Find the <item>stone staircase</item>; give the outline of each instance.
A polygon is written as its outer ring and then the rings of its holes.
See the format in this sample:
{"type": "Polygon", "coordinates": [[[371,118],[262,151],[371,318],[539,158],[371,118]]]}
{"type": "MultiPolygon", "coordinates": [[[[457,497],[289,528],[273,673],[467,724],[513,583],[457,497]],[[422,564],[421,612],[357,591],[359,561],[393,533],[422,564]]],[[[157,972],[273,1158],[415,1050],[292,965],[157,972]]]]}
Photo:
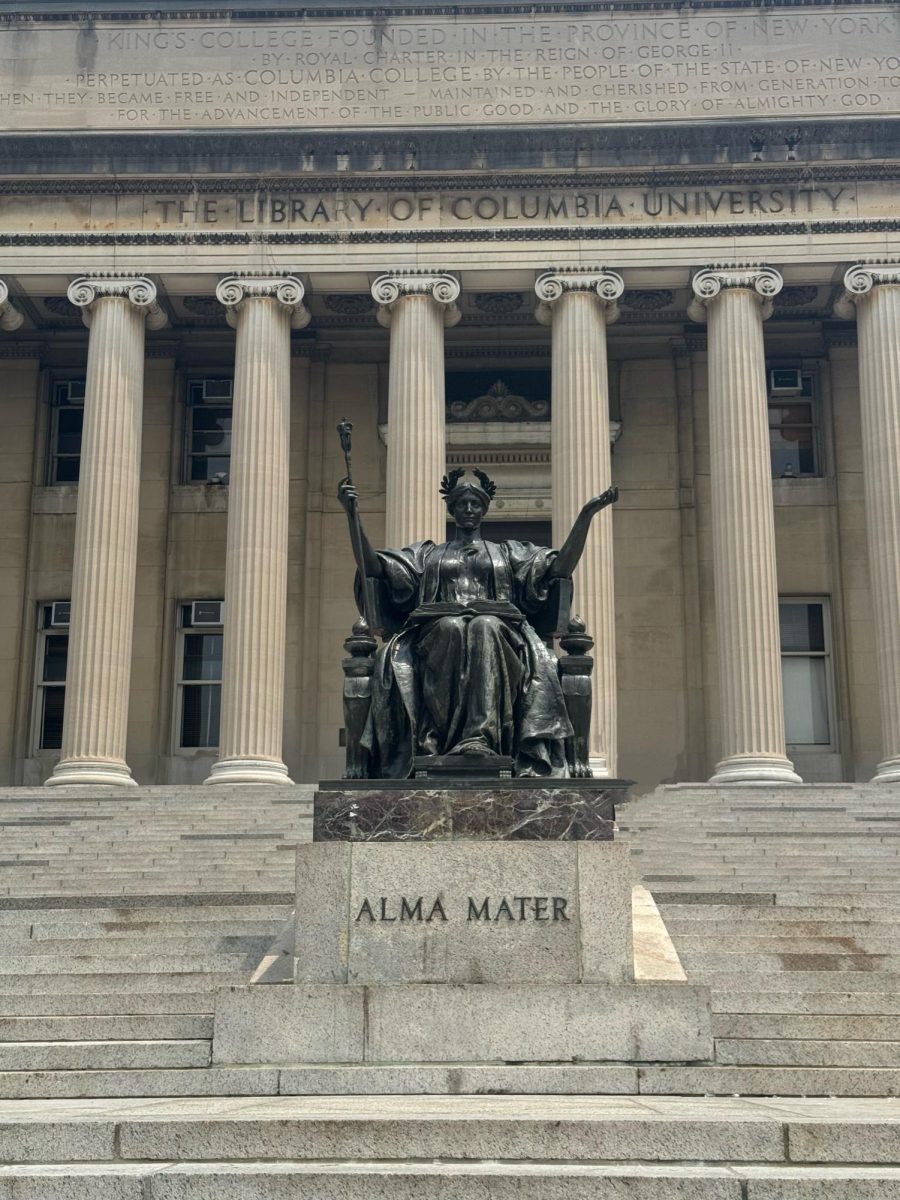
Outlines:
{"type": "Polygon", "coordinates": [[[0,789],[0,828],[4,837],[0,873],[0,1097],[240,1095],[277,1091],[277,1072],[209,1067],[214,997],[218,987],[245,983],[291,913],[294,887],[294,845],[311,837],[311,788],[145,788],[95,794],[87,789],[0,789]]]}
{"type": "Polygon", "coordinates": [[[690,978],[712,987],[716,1064],[548,1066],[556,1087],[589,1095],[480,1095],[476,1093],[549,1089],[541,1069],[509,1065],[388,1069],[377,1080],[388,1095],[337,1095],[354,1088],[354,1075],[341,1067],[210,1067],[211,1016],[217,987],[244,983],[287,920],[293,895],[293,845],[310,837],[312,789],[143,789],[113,794],[0,789],[0,1200],[382,1200],[706,1200],[900,1200],[900,1041],[893,1028],[900,1013],[895,916],[900,915],[900,789],[837,786],[789,789],[670,787],[623,807],[619,820],[643,878],[655,894],[690,978]],[[455,1088],[467,1095],[421,1094],[455,1088]]]}
{"type": "Polygon", "coordinates": [[[865,785],[719,788],[682,784],[664,788],[623,808],[618,819],[645,885],[652,890],[690,980],[711,986],[717,1065],[649,1068],[639,1070],[641,1092],[761,1095],[900,1096],[900,787],[865,785]]]}

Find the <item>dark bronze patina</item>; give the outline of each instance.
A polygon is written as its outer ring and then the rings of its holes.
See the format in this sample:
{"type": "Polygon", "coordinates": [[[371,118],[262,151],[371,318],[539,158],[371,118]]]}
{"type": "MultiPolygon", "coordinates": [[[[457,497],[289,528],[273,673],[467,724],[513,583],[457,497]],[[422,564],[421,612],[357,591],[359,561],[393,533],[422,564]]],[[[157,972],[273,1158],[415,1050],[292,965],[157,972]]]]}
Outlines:
{"type": "MultiPolygon", "coordinates": [[[[590,713],[590,642],[581,623],[570,622],[572,573],[580,560],[593,516],[619,498],[615,487],[586,502],[559,551],[517,541],[492,542],[482,537],[482,523],[496,488],[483,472],[475,470],[477,482],[465,479],[461,468],[444,477],[440,490],[457,528],[444,544],[424,541],[405,548],[374,551],[360,521],[357,492],[349,475],[339,484],[338,497],[348,516],[357,569],[356,597],[364,619],[347,643],[345,694],[349,778],[404,778],[427,775],[429,760],[446,777],[457,760],[463,773],[478,763],[479,775],[530,777],[588,776],[585,712],[590,713]],[[572,663],[563,671],[543,639],[560,636],[572,663]],[[385,639],[373,660],[373,632],[385,639]]],[[[349,455],[349,430],[341,428],[344,451],[349,455]]]]}

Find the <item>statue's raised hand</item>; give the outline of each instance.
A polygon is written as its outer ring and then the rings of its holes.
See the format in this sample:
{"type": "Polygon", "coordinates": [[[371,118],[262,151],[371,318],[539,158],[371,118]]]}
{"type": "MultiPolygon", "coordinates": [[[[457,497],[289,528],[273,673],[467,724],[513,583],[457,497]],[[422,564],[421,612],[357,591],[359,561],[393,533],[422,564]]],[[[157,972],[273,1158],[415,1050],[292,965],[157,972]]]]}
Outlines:
{"type": "Polygon", "coordinates": [[[587,516],[592,517],[601,510],[613,504],[618,500],[619,492],[617,487],[610,487],[601,494],[591,499],[583,506],[582,513],[587,516]]]}
{"type": "Polygon", "coordinates": [[[355,487],[348,477],[344,477],[340,482],[338,486],[338,497],[339,501],[349,516],[353,516],[358,507],[358,493],[355,487]]]}

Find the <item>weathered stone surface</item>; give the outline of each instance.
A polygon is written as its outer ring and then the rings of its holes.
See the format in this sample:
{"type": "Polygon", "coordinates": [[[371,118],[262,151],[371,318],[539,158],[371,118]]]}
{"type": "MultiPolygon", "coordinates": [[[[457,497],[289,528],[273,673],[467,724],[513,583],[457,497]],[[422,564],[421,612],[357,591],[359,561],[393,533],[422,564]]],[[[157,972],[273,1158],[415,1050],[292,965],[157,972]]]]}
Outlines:
{"type": "Polygon", "coordinates": [[[364,989],[338,985],[310,986],[295,984],[227,989],[217,994],[213,1046],[213,1063],[362,1062],[364,1057],[364,989]]]}
{"type": "Polygon", "coordinates": [[[707,989],[682,985],[411,985],[360,986],[298,985],[223,990],[217,998],[213,1056],[214,1064],[370,1063],[375,1064],[465,1064],[566,1062],[707,1061],[712,1053],[707,989]]]}
{"type": "Polygon", "coordinates": [[[412,1095],[469,1094],[478,1095],[581,1094],[590,1095],[635,1094],[637,1090],[637,1069],[629,1065],[610,1064],[490,1065],[453,1064],[449,1065],[424,1065],[302,1066],[281,1068],[278,1092],[282,1095],[412,1095]]]}
{"type": "Polygon", "coordinates": [[[307,982],[393,983],[580,982],[626,982],[633,977],[631,930],[631,869],[628,848],[611,843],[445,841],[408,844],[313,845],[299,848],[295,978],[307,982]],[[321,849],[326,851],[327,864],[316,862],[321,849]]]}
{"type": "Polygon", "coordinates": [[[361,781],[355,784],[323,787],[314,796],[314,840],[380,841],[483,840],[612,840],[614,827],[614,800],[623,799],[629,785],[597,780],[564,780],[543,784],[533,780],[504,780],[497,784],[469,784],[445,782],[417,788],[414,781],[361,781]]]}

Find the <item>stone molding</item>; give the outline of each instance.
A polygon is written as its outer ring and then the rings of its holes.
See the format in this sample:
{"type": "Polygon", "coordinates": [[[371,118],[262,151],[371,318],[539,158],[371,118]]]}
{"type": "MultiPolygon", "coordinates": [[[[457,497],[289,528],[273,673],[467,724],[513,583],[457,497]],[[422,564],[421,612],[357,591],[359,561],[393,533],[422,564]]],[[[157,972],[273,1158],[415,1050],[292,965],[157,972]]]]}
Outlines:
{"type": "Polygon", "coordinates": [[[834,316],[844,320],[855,320],[858,303],[878,285],[900,285],[900,262],[857,263],[847,270],[843,279],[844,290],[833,306],[834,316]]]}
{"type": "Polygon", "coordinates": [[[723,289],[742,289],[754,292],[759,297],[763,321],[772,314],[774,297],[781,291],[783,280],[779,272],[770,267],[755,264],[715,265],[696,272],[692,280],[694,299],[690,302],[687,312],[690,319],[699,323],[705,323],[707,306],[719,296],[723,289]]]}
{"type": "Polygon", "coordinates": [[[11,332],[21,327],[24,322],[24,315],[9,301],[9,289],[5,282],[0,279],[0,328],[11,332]]]}
{"type": "Polygon", "coordinates": [[[392,312],[401,299],[411,296],[428,296],[444,308],[444,327],[452,327],[459,322],[461,315],[456,303],[460,294],[460,282],[453,276],[446,273],[422,271],[418,272],[401,272],[379,276],[372,285],[371,294],[378,306],[377,313],[378,322],[386,328],[390,327],[392,312]]]}
{"type": "Polygon", "coordinates": [[[237,274],[222,278],[216,286],[215,297],[226,309],[226,318],[230,326],[236,327],[237,311],[244,302],[253,299],[274,299],[289,311],[291,327],[295,329],[303,329],[310,323],[311,314],[304,304],[305,289],[303,283],[293,275],[266,276],[237,274]]]}
{"type": "Polygon", "coordinates": [[[137,308],[143,309],[146,315],[146,326],[152,330],[160,330],[168,324],[168,318],[158,303],[156,285],[146,277],[104,275],[81,277],[72,282],[67,291],[67,297],[70,303],[82,310],[82,320],[86,326],[90,327],[92,307],[100,300],[107,298],[124,298],[137,308]]]}
{"type": "Polygon", "coordinates": [[[611,324],[619,317],[618,301],[625,291],[624,279],[616,272],[603,268],[593,271],[577,268],[562,268],[544,271],[535,281],[535,291],[539,302],[535,311],[535,317],[541,324],[550,325],[552,321],[552,305],[565,294],[571,292],[592,292],[596,294],[605,312],[606,323],[611,324]]]}

